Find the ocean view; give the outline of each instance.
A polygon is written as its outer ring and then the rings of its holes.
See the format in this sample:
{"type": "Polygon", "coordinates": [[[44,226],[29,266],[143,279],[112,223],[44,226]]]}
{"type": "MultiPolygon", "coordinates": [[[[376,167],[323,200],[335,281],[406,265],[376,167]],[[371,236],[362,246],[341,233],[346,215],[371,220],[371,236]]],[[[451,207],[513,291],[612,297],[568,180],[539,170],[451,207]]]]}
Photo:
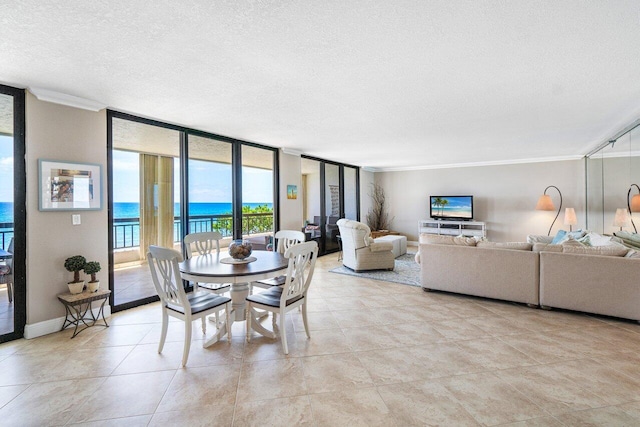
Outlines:
{"type": "MultiPolygon", "coordinates": [[[[190,215],[194,216],[205,215],[215,215],[230,214],[232,207],[231,203],[190,203],[190,215]]],[[[139,203],[114,203],[114,218],[137,218],[139,215],[139,203]]],[[[13,222],[13,203],[7,202],[0,202],[0,223],[9,223],[13,222]]],[[[273,207],[272,203],[248,203],[243,205],[252,208],[262,205],[265,205],[272,209],[273,207]]],[[[176,203],[174,209],[174,216],[179,216],[180,210],[180,204],[176,203]]]]}

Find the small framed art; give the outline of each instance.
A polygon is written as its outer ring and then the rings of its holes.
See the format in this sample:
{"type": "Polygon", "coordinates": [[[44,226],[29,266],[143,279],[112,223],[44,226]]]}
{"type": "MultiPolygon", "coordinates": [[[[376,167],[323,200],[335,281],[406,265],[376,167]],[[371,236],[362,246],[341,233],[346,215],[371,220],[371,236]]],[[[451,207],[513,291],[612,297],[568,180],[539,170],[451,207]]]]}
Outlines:
{"type": "Polygon", "coordinates": [[[38,161],[39,171],[39,211],[91,210],[102,210],[102,185],[101,164],[81,163],[41,159],[38,161]]]}

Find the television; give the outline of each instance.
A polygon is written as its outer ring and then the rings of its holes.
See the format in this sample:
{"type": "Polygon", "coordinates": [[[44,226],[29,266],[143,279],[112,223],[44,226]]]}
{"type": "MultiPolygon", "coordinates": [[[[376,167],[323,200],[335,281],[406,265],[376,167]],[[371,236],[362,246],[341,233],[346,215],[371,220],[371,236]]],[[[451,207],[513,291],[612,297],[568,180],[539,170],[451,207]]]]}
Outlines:
{"type": "Polygon", "coordinates": [[[453,220],[473,220],[473,196],[430,196],[430,215],[432,219],[453,220]]]}

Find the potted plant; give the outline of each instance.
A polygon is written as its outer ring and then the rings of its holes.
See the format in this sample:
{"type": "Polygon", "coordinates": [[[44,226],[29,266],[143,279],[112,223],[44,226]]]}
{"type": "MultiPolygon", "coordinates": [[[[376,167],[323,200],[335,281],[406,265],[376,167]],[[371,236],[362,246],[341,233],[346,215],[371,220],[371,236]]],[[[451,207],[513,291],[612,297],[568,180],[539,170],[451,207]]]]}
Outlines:
{"type": "Polygon", "coordinates": [[[84,273],[90,275],[91,279],[87,285],[89,292],[96,292],[99,288],[100,283],[96,276],[96,275],[101,269],[100,263],[96,261],[89,261],[84,267],[84,273]]]}
{"type": "Polygon", "coordinates": [[[76,255],[68,258],[65,260],[64,267],[69,271],[74,273],[74,278],[72,282],[68,282],[68,285],[70,293],[75,294],[81,293],[84,287],[84,281],[80,281],[79,272],[84,269],[86,262],[86,258],[80,255],[76,255]]]}

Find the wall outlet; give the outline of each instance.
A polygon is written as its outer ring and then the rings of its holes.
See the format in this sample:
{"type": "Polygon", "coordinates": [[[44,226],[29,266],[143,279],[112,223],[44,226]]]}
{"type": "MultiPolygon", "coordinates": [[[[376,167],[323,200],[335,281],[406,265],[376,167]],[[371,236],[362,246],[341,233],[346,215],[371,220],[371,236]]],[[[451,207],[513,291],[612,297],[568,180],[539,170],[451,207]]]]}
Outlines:
{"type": "Polygon", "coordinates": [[[73,214],[72,217],[72,225],[81,225],[81,215],[79,214],[73,214]]]}

